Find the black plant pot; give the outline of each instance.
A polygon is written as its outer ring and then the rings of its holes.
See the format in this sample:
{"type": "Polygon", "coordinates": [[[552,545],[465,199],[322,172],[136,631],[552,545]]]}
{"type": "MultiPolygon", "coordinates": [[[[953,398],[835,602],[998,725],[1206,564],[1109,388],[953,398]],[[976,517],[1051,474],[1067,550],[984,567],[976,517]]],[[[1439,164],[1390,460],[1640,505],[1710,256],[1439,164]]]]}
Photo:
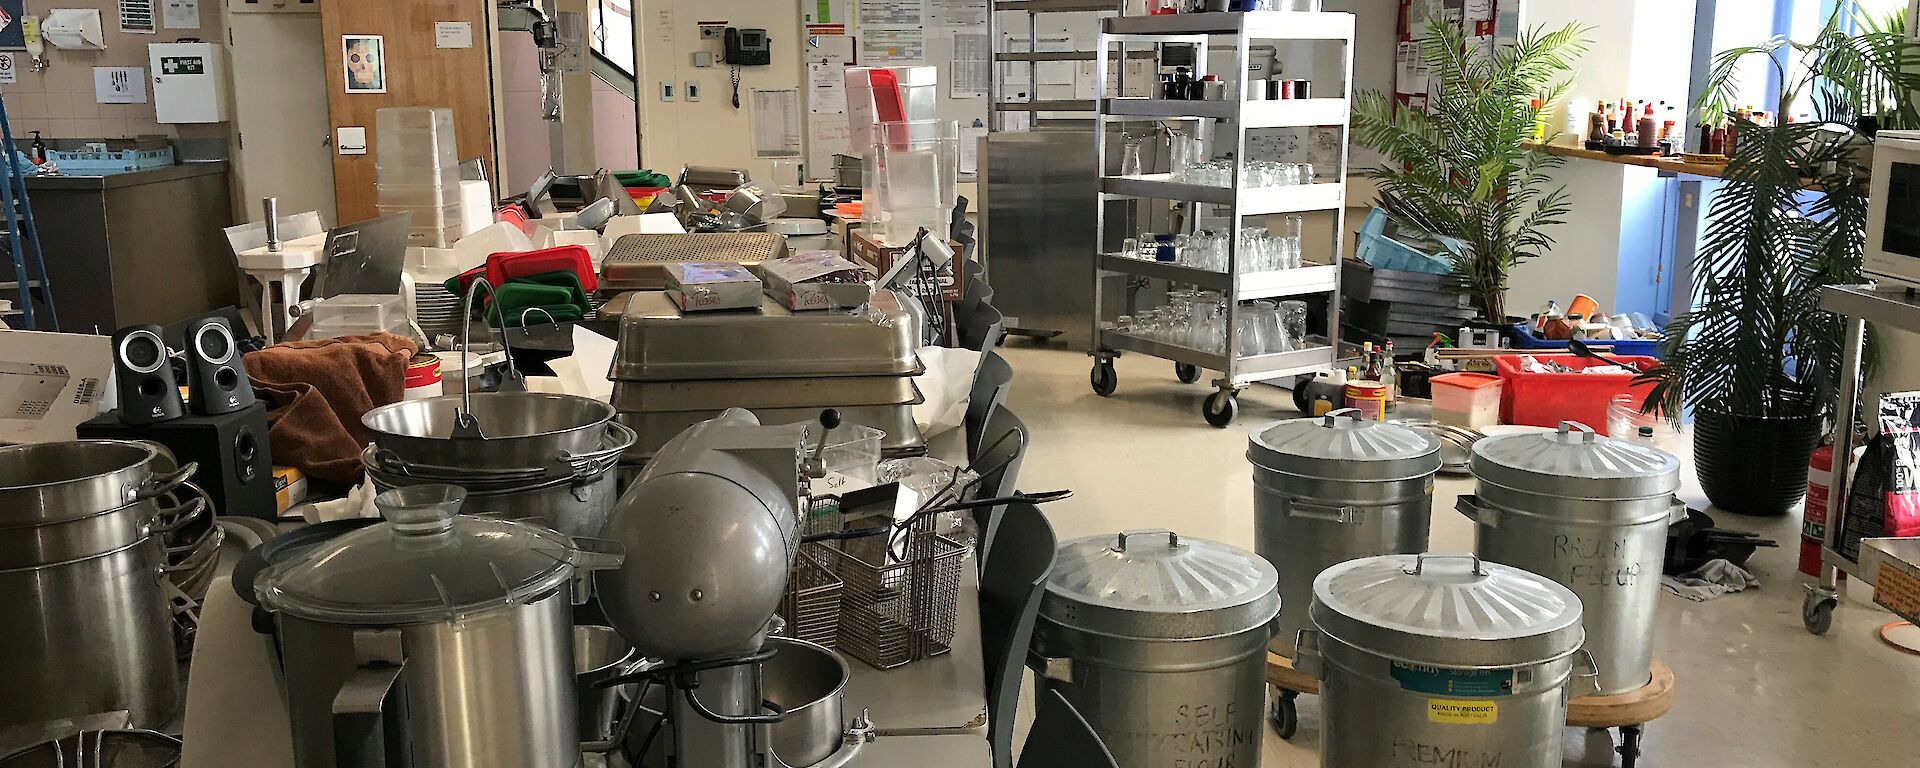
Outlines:
{"type": "Polygon", "coordinates": [[[1698,477],[1709,500],[1719,509],[1743,515],[1770,516],[1786,514],[1805,496],[1810,456],[1824,435],[1824,417],[1819,415],[1799,417],[1760,417],[1732,414],[1703,407],[1695,410],[1693,450],[1698,477]]]}

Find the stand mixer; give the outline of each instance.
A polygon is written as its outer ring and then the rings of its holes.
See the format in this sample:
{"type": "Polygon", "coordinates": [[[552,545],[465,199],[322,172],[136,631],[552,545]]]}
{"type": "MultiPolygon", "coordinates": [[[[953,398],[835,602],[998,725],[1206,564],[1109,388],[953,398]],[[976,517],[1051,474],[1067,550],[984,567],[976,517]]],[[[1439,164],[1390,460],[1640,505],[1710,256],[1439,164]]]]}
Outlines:
{"type": "MultiPolygon", "coordinates": [[[[798,512],[805,509],[807,465],[805,425],[762,426],[749,411],[732,409],[711,420],[694,425],[667,443],[633,481],[611,514],[603,535],[628,547],[624,566],[598,580],[600,604],[613,627],[646,657],[663,664],[606,682],[611,685],[638,682],[665,687],[662,713],[671,727],[669,747],[678,768],[793,768],[776,753],[775,728],[788,714],[767,700],[761,674],[776,647],[767,643],[799,544],[798,512]]],[[[873,732],[863,716],[844,726],[837,751],[810,766],[826,768],[849,765],[873,732]]],[[[830,428],[839,421],[831,410],[820,421],[830,428]]]]}

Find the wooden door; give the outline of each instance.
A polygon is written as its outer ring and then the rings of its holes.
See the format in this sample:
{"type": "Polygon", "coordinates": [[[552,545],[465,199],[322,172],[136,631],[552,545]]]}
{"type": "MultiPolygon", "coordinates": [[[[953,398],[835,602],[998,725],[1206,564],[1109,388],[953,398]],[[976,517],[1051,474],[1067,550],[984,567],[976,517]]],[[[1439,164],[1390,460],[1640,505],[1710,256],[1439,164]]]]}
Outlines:
{"type": "Polygon", "coordinates": [[[332,130],[358,125],[367,129],[367,155],[333,154],[334,182],[339,222],[352,223],[376,216],[376,110],[387,107],[444,107],[453,109],[459,159],[482,158],[491,178],[495,178],[489,45],[491,17],[485,0],[321,0],[328,83],[328,106],[332,130]],[[381,35],[386,93],[349,92],[344,61],[344,36],[381,35]],[[469,23],[471,48],[437,48],[436,25],[444,23],[469,23]]]}

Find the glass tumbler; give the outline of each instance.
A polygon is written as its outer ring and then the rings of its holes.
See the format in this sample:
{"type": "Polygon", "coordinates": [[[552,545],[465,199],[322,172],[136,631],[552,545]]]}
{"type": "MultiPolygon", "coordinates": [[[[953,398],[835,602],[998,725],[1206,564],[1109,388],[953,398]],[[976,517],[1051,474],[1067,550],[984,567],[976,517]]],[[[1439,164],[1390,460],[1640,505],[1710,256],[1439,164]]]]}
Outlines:
{"type": "Polygon", "coordinates": [[[1290,300],[1279,303],[1280,327],[1295,349],[1304,348],[1307,344],[1307,307],[1304,301],[1290,300]]]}
{"type": "Polygon", "coordinates": [[[1140,256],[1140,242],[1139,238],[1129,237],[1123,239],[1119,255],[1126,258],[1133,259],[1138,259],[1140,256]]]}
{"type": "Polygon", "coordinates": [[[1294,269],[1302,266],[1302,237],[1303,217],[1296,215],[1288,215],[1282,221],[1282,227],[1276,243],[1279,256],[1279,269],[1294,269]]]}
{"type": "Polygon", "coordinates": [[[1139,139],[1131,137],[1126,137],[1120,171],[1122,176],[1137,177],[1143,174],[1142,149],[1139,139]]]}

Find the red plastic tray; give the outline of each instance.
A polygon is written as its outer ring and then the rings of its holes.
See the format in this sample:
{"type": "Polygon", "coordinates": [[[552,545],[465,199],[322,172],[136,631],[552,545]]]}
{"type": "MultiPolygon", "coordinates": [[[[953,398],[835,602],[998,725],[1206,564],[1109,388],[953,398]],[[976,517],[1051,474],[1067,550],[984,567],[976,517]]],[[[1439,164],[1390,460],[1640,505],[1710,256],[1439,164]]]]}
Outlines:
{"type": "MultiPolygon", "coordinates": [[[[1614,396],[1630,393],[1643,398],[1652,387],[1652,383],[1636,385],[1632,382],[1637,374],[1531,373],[1521,370],[1518,355],[1504,355],[1494,358],[1498,374],[1504,382],[1501,405],[1501,423],[1508,424],[1554,427],[1564,420],[1577,421],[1604,435],[1606,428],[1608,403],[1614,396]]],[[[1576,370],[1607,365],[1601,362],[1570,355],[1532,355],[1542,362],[1556,362],[1576,370]]],[[[1638,364],[1644,371],[1661,365],[1655,357],[1615,355],[1614,359],[1638,364]]]]}
{"type": "Polygon", "coordinates": [[[523,252],[500,252],[489,255],[486,264],[486,276],[490,284],[498,287],[513,278],[557,271],[570,271],[579,276],[582,290],[590,294],[597,289],[597,280],[589,252],[581,245],[564,245],[547,249],[523,252]]]}

